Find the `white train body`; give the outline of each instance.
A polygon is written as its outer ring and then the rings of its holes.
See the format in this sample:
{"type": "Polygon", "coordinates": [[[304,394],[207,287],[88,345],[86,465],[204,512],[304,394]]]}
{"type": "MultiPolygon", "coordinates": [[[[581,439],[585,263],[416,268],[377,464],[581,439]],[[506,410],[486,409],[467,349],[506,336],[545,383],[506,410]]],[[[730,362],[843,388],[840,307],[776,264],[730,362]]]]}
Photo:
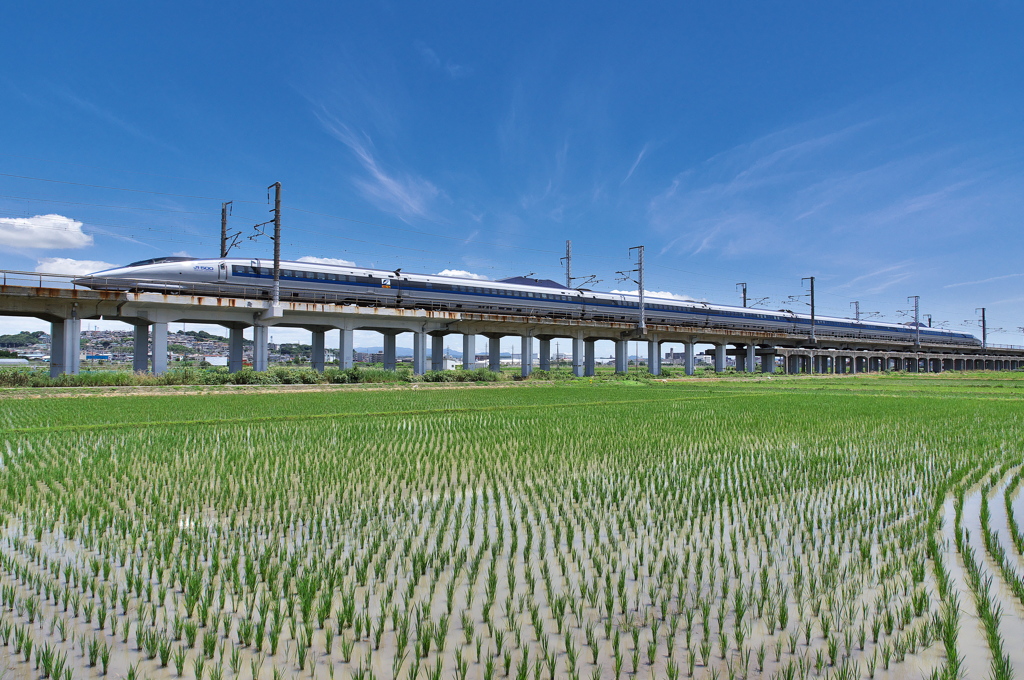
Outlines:
{"type": "MultiPolygon", "coordinates": [[[[448,310],[471,312],[635,322],[639,314],[639,296],[565,288],[557,284],[526,279],[494,281],[302,262],[282,262],[280,268],[280,296],[283,301],[293,300],[448,310]]],[[[207,259],[168,257],[143,261],[77,278],[74,283],[95,289],[130,290],[269,297],[273,287],[273,264],[265,260],[231,258],[207,259]]],[[[809,315],[648,296],[644,299],[648,323],[690,325],[713,329],[758,330],[809,335],[812,323],[809,315]]],[[[911,325],[861,321],[818,316],[813,327],[818,337],[895,340],[912,343],[918,331],[911,325]]],[[[920,327],[922,342],[963,346],[981,346],[981,342],[971,334],[943,329],[920,327]]]]}

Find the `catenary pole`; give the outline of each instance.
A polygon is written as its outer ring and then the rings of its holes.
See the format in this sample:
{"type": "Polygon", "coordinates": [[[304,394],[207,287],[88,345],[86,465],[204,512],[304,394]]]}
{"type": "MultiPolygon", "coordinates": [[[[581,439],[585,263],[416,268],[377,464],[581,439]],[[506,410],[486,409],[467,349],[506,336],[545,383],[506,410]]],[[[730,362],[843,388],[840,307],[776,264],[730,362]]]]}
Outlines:
{"type": "Polygon", "coordinates": [[[810,339],[812,343],[816,343],[816,320],[815,297],[815,276],[805,277],[801,281],[810,281],[810,296],[811,318],[811,324],[810,339]]]}
{"type": "Polygon", "coordinates": [[[280,302],[280,257],[281,235],[281,202],[282,186],[280,182],[270,185],[275,189],[274,218],[274,255],[273,288],[273,306],[278,306],[280,302]]]}

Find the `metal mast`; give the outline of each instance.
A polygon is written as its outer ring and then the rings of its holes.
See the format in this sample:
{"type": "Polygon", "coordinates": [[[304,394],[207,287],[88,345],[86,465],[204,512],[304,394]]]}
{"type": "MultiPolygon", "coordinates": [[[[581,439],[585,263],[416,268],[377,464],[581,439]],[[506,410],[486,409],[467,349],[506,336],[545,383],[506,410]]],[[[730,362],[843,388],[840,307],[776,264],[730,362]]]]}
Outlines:
{"type": "Polygon", "coordinates": [[[909,296],[907,301],[913,300],[914,304],[914,313],[915,335],[915,347],[920,348],[921,345],[920,340],[920,330],[919,307],[919,296],[909,296]]]}
{"type": "Polygon", "coordinates": [[[571,267],[572,251],[572,244],[571,240],[566,240],[566,256],[561,259],[565,262],[566,276],[566,287],[571,289],[573,280],[571,267]]]}
{"type": "Polygon", "coordinates": [[[747,282],[736,283],[736,286],[741,288],[742,294],[742,306],[746,309],[748,300],[747,297],[747,282]]]}
{"type": "Polygon", "coordinates": [[[220,258],[226,258],[228,254],[227,234],[228,214],[228,210],[232,203],[231,201],[222,203],[221,220],[220,258]]]}
{"type": "Polygon", "coordinates": [[[269,187],[275,189],[274,218],[274,238],[273,236],[274,246],[273,295],[273,306],[278,306],[280,302],[280,256],[281,234],[281,200],[282,186],[280,182],[276,182],[269,187]]]}
{"type": "Polygon", "coordinates": [[[637,269],[638,273],[639,309],[639,319],[638,328],[642,334],[646,329],[645,300],[644,277],[644,253],[645,249],[643,245],[631,248],[630,250],[637,250],[638,254],[638,265],[637,269]]]}
{"type": "Polygon", "coordinates": [[[816,343],[816,325],[815,302],[815,276],[805,277],[801,281],[810,281],[810,296],[811,318],[811,324],[810,339],[812,343],[816,343]]]}

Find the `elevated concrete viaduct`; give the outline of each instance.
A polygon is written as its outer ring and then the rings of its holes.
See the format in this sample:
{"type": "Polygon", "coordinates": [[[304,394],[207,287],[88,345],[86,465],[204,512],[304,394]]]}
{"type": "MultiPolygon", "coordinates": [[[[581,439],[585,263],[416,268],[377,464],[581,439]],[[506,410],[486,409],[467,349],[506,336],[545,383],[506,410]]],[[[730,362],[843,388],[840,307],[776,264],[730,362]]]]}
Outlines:
{"type": "Polygon", "coordinates": [[[864,338],[818,336],[815,344],[802,335],[693,326],[649,325],[641,337],[634,324],[585,320],[305,302],[283,302],[275,308],[268,300],[229,297],[100,291],[45,285],[41,277],[38,285],[0,284],[0,315],[37,317],[51,323],[52,344],[50,374],[78,373],[81,321],[88,319],[118,320],[135,326],[133,369],[159,374],[167,371],[167,324],[183,322],[221,325],[229,330],[229,371],[242,369],[243,330],[253,328],[253,369],[267,369],[271,327],[300,327],[312,331],[312,366],[319,371],[325,367],[325,332],[340,329],[339,355],[341,368],[351,367],[354,330],[373,330],[384,335],[384,368],[396,367],[396,335],[413,332],[413,372],[441,369],[445,336],[453,334],[463,335],[463,362],[468,368],[475,358],[479,335],[487,339],[490,370],[500,369],[500,339],[509,335],[521,338],[522,375],[531,373],[535,344],[539,344],[539,368],[550,369],[551,339],[571,339],[575,375],[594,375],[596,366],[595,341],[606,340],[614,342],[616,371],[628,369],[628,342],[646,341],[651,374],[660,374],[662,343],[684,344],[685,372],[692,375],[695,368],[695,344],[711,344],[715,371],[725,371],[727,356],[735,356],[737,371],[773,372],[779,364],[788,373],[854,373],[890,370],[930,372],[970,370],[1012,370],[1024,367],[1024,348],[929,345],[914,347],[898,342],[864,338]]]}

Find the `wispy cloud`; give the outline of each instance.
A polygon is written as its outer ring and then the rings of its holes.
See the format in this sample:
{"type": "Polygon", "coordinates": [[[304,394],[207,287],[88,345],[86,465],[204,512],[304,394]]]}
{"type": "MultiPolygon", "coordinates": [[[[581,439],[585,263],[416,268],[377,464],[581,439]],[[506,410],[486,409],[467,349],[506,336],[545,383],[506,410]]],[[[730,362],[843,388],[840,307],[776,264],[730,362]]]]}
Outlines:
{"type": "Polygon", "coordinates": [[[450,60],[442,60],[436,51],[421,40],[414,41],[414,47],[425,65],[432,70],[442,72],[452,79],[457,79],[466,77],[472,74],[472,69],[467,66],[456,63],[450,60]]]}
{"type": "Polygon", "coordinates": [[[1017,273],[992,277],[979,280],[961,282],[946,285],[942,288],[954,288],[966,286],[976,285],[1016,278],[1024,276],[1024,273],[1017,273]]]}
{"type": "Polygon", "coordinates": [[[58,90],[56,94],[80,110],[107,124],[120,130],[132,136],[173,152],[180,153],[177,148],[153,136],[123,117],[93,102],[67,90],[58,90]]]}
{"type": "Polygon", "coordinates": [[[878,293],[898,283],[907,279],[911,276],[911,268],[914,262],[910,260],[889,265],[855,277],[844,283],[838,284],[832,288],[836,291],[849,291],[858,288],[869,293],[878,293]]]}
{"type": "Polygon", "coordinates": [[[648,150],[648,144],[645,144],[629,169],[626,175],[620,183],[620,187],[624,185],[628,182],[639,165],[644,158],[648,150]]]}
{"type": "Polygon", "coordinates": [[[381,209],[397,213],[401,217],[424,217],[429,215],[431,202],[442,193],[431,181],[410,173],[398,173],[386,170],[376,155],[372,140],[364,133],[357,133],[335,117],[321,108],[316,114],[320,122],[330,135],[347,146],[364,169],[366,176],[353,178],[353,183],[364,197],[381,209]]]}
{"type": "MultiPolygon", "coordinates": [[[[984,215],[1008,209],[1019,189],[1020,178],[1009,178],[999,171],[1000,161],[991,151],[986,155],[972,149],[936,145],[934,140],[916,141],[907,132],[914,125],[910,117],[859,115],[846,112],[786,128],[720,153],[675,175],[647,201],[646,211],[650,228],[663,236],[662,254],[747,257],[769,252],[782,259],[814,262],[826,257],[834,270],[838,260],[861,267],[888,252],[930,252],[961,237],[975,238],[990,226],[984,215]]],[[[881,291],[911,277],[914,273],[891,274],[871,287],[881,291]]]]}

